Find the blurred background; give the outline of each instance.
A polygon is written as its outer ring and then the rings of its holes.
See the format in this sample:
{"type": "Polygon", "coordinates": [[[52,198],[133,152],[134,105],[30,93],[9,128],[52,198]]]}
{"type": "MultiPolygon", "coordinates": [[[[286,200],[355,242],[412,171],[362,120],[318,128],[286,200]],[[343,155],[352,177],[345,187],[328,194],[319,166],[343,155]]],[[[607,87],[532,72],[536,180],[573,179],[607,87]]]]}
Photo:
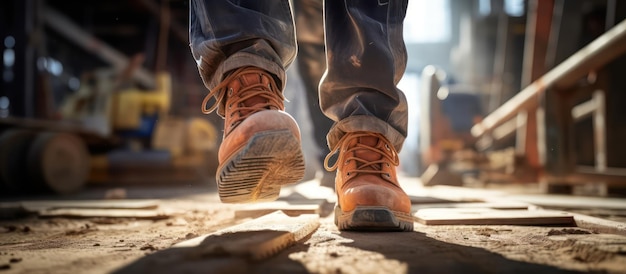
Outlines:
{"type": "MultiPolygon", "coordinates": [[[[399,85],[409,100],[409,134],[401,154],[400,172],[405,176],[420,177],[425,185],[441,184],[486,187],[492,184],[539,185],[545,192],[584,193],[598,195],[623,195],[626,184],[626,134],[625,103],[626,42],[626,2],[614,0],[410,0],[404,30],[409,59],[406,73],[399,85]]],[[[0,196],[8,197],[30,193],[73,194],[88,186],[140,185],[201,186],[214,184],[218,148],[222,135],[222,120],[216,115],[201,115],[200,106],[206,92],[188,46],[189,1],[177,0],[84,1],[64,0],[0,1],[0,50],[2,54],[2,77],[0,81],[0,196]]],[[[306,181],[321,177],[321,169],[311,121],[313,113],[308,112],[305,89],[298,67],[293,66],[288,70],[287,111],[295,116],[301,126],[307,161],[306,181]]]]}

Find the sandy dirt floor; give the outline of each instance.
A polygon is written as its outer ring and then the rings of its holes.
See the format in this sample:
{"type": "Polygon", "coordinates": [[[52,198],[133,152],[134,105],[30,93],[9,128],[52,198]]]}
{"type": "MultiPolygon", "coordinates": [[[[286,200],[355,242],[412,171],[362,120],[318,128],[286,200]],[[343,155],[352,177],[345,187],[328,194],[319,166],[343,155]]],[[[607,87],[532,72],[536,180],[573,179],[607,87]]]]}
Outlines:
{"type": "Polygon", "coordinates": [[[236,218],[234,213],[237,206],[221,204],[213,190],[204,192],[160,199],[159,209],[179,212],[166,219],[156,220],[144,220],[129,218],[44,218],[31,216],[15,220],[0,220],[0,273],[238,273],[564,273],[575,272],[626,273],[626,236],[596,233],[592,230],[574,227],[511,226],[427,226],[416,223],[414,232],[390,233],[339,232],[333,223],[331,210],[323,210],[319,228],[311,235],[273,256],[262,261],[252,261],[241,258],[216,255],[208,256],[189,256],[188,250],[170,248],[176,243],[250,220],[249,218],[236,218]]]}

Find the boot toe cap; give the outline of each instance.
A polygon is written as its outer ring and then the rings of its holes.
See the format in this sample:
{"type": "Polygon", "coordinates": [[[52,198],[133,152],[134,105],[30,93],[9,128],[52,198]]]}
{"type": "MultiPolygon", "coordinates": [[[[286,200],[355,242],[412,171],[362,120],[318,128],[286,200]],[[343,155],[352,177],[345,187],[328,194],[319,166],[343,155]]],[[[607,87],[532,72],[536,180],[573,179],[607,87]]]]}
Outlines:
{"type": "MultiPolygon", "coordinates": [[[[401,188],[384,182],[380,183],[369,183],[366,181],[360,180],[360,182],[356,182],[352,184],[347,184],[340,195],[339,201],[341,209],[345,212],[351,211],[360,206],[380,206],[388,208],[390,210],[409,213],[411,205],[408,197],[401,188]]],[[[360,176],[352,180],[359,180],[359,177],[363,177],[365,176],[360,176]]]]}

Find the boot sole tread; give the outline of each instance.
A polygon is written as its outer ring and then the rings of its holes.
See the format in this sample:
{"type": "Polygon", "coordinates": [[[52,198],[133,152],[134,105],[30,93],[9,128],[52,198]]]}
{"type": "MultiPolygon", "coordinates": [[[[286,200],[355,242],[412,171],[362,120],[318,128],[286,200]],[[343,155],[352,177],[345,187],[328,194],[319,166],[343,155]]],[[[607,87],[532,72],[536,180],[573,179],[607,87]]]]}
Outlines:
{"type": "Polygon", "coordinates": [[[238,151],[220,166],[216,177],[220,199],[225,203],[244,203],[251,202],[272,201],[277,199],[282,185],[294,183],[303,178],[305,169],[304,161],[300,143],[294,135],[288,130],[263,131],[254,135],[245,146],[238,151]]]}

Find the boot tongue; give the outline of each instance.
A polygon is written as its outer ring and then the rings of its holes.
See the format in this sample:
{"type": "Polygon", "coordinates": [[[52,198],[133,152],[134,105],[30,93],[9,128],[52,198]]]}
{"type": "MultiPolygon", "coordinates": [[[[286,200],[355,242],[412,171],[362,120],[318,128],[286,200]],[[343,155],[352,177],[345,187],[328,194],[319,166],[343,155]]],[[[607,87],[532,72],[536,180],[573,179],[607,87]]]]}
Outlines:
{"type": "MultiPolygon", "coordinates": [[[[230,87],[234,90],[239,90],[248,86],[261,83],[265,86],[269,86],[269,80],[268,78],[257,73],[250,73],[239,76],[239,81],[233,81],[233,83],[230,87]]],[[[260,96],[254,96],[242,102],[244,106],[249,107],[259,104],[263,104],[267,103],[267,99],[260,96]]],[[[253,89],[246,92],[254,92],[261,93],[268,92],[261,88],[262,87],[258,87],[253,89]]],[[[247,115],[250,111],[241,111],[241,115],[247,115]]]]}
{"type": "MultiPolygon", "coordinates": [[[[360,158],[367,161],[374,161],[379,160],[383,157],[380,154],[368,149],[358,149],[354,152],[356,157],[360,158]]],[[[359,137],[358,142],[360,144],[371,147],[376,147],[379,141],[380,140],[376,137],[366,136],[362,137],[359,137]]],[[[366,168],[369,169],[374,169],[372,165],[366,168]]],[[[380,169],[378,166],[376,169],[380,169]]]]}

